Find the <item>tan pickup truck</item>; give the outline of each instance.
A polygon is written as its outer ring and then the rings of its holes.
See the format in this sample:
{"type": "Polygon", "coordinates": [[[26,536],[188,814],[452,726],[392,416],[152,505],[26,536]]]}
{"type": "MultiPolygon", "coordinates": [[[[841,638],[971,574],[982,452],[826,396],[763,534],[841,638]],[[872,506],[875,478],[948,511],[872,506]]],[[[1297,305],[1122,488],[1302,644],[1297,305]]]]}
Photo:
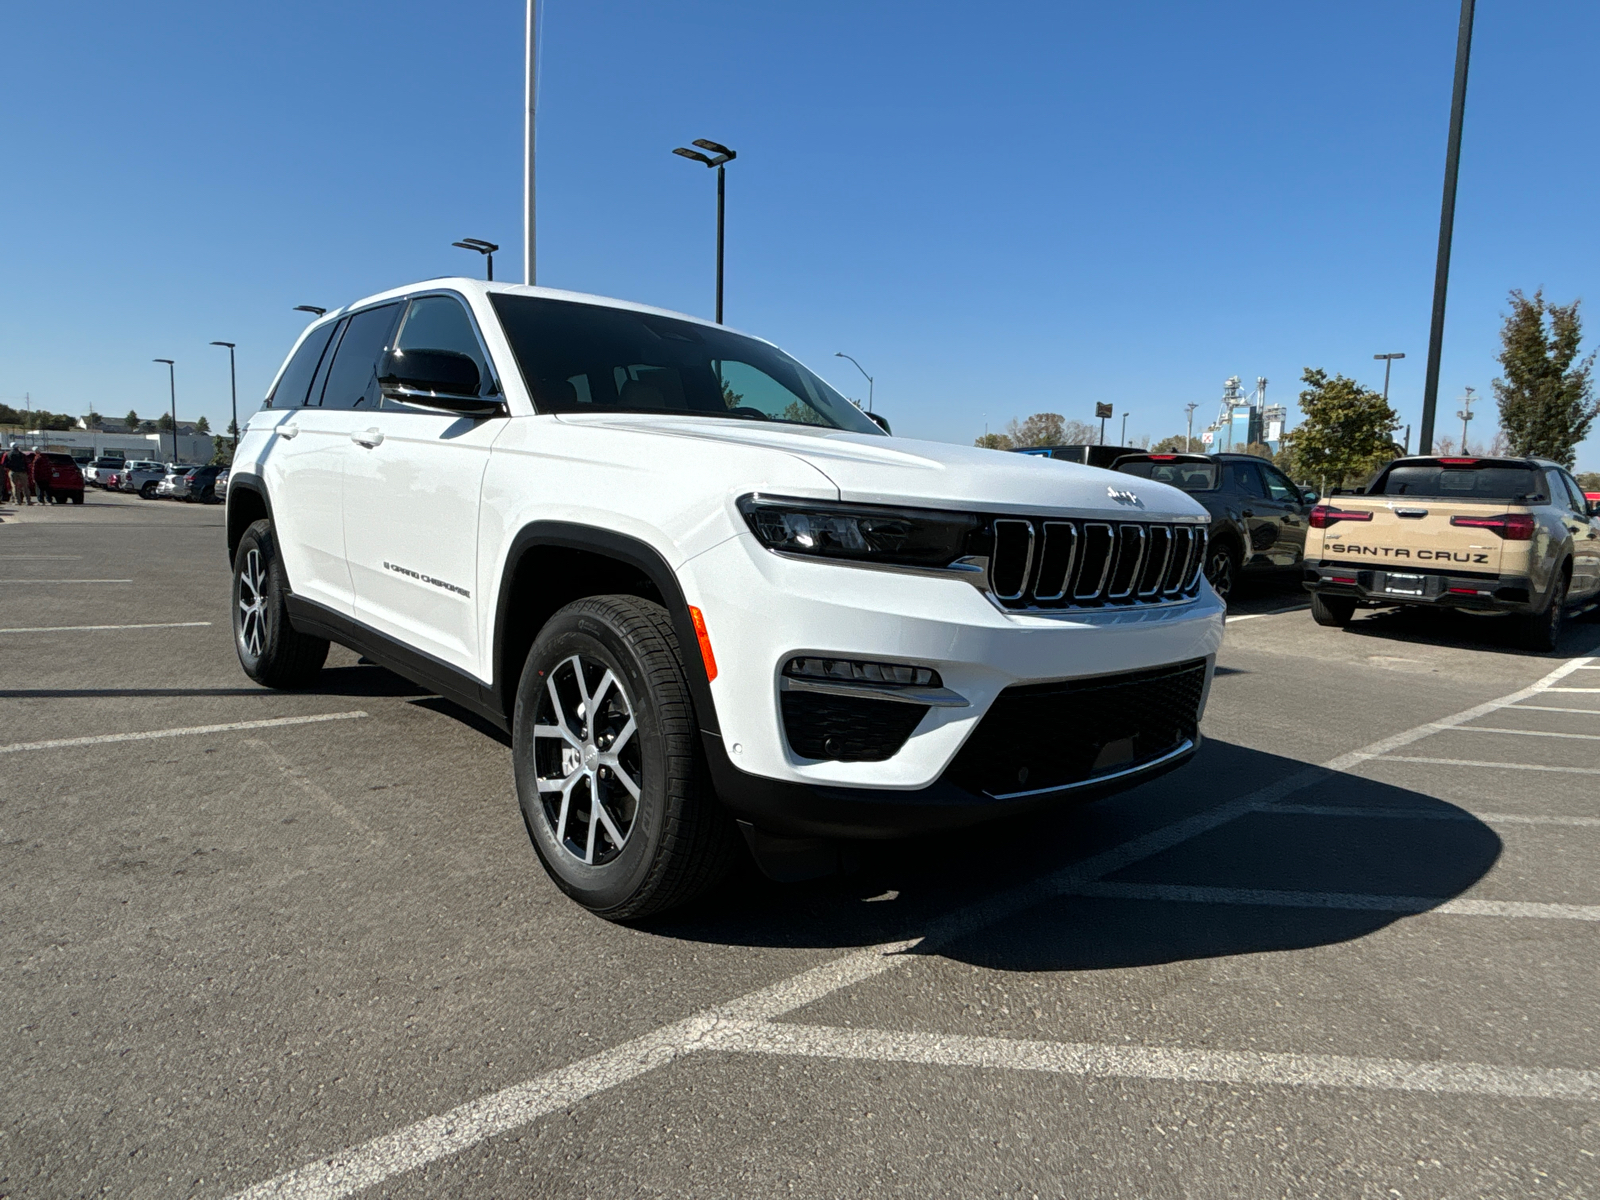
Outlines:
{"type": "Polygon", "coordinates": [[[1312,615],[1319,625],[1345,625],[1356,608],[1402,605],[1510,614],[1522,643],[1534,649],[1553,649],[1565,615],[1600,601],[1600,502],[1588,501],[1570,474],[1553,462],[1529,458],[1409,457],[1392,461],[1375,476],[1364,494],[1332,496],[1311,509],[1305,559],[1305,585],[1312,595],[1312,615]]]}

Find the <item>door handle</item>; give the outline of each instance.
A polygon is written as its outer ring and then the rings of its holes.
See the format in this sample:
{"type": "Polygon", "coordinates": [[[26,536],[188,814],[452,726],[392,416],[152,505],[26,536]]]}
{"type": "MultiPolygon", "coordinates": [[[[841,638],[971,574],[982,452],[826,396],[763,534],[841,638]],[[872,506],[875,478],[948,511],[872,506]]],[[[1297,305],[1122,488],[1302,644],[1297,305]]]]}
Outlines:
{"type": "Polygon", "coordinates": [[[350,437],[353,442],[368,448],[372,448],[382,443],[384,439],[383,432],[375,427],[351,433],[350,437]]]}
{"type": "Polygon", "coordinates": [[[297,424],[292,422],[286,422],[278,427],[277,432],[280,437],[287,439],[291,439],[297,436],[300,430],[297,424]]]}

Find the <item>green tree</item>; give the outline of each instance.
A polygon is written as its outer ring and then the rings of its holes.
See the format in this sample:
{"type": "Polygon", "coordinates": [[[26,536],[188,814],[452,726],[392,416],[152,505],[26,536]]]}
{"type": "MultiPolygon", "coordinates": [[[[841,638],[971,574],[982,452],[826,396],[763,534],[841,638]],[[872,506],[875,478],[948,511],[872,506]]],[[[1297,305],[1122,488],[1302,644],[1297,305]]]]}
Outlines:
{"type": "Polygon", "coordinates": [[[99,413],[91,409],[85,418],[85,422],[88,427],[93,430],[97,430],[101,428],[103,424],[103,418],[99,413]]]}
{"type": "Polygon", "coordinates": [[[139,427],[139,419],[136,411],[130,409],[124,419],[124,421],[129,431],[133,431],[139,427]]]}
{"type": "Polygon", "coordinates": [[[1492,383],[1512,455],[1535,455],[1556,461],[1571,469],[1577,444],[1583,441],[1600,410],[1600,402],[1593,399],[1591,377],[1596,354],[1577,360],[1582,333],[1578,299],[1565,306],[1546,301],[1539,289],[1531,299],[1515,288],[1509,293],[1510,313],[1505,315],[1501,331],[1502,351],[1498,359],[1506,374],[1492,383]]]}
{"type": "Polygon", "coordinates": [[[1013,449],[1013,444],[1010,438],[1002,433],[987,433],[975,439],[974,445],[978,447],[1006,451],[1013,449]]]}
{"type": "Polygon", "coordinates": [[[1059,414],[1046,412],[1033,414],[1019,423],[1016,419],[1011,419],[1004,434],[1015,447],[1034,447],[1064,444],[1065,430],[1065,418],[1059,414]]]}
{"type": "Polygon", "coordinates": [[[165,432],[170,432],[173,428],[173,421],[170,414],[162,413],[155,424],[158,431],[165,432]]]}
{"type": "Polygon", "coordinates": [[[1182,453],[1190,451],[1186,435],[1176,434],[1160,440],[1150,447],[1150,453],[1182,453]]]}
{"type": "Polygon", "coordinates": [[[1400,420],[1381,395],[1340,374],[1330,378],[1322,369],[1306,368],[1301,380],[1308,386],[1298,396],[1303,422],[1284,439],[1296,477],[1325,483],[1329,488],[1363,480],[1380,466],[1394,457],[1392,435],[1400,420]]]}
{"type": "Polygon", "coordinates": [[[1592,492],[1600,493],[1600,472],[1587,472],[1574,476],[1580,487],[1586,493],[1592,492]]]}
{"type": "Polygon", "coordinates": [[[211,432],[208,419],[203,415],[198,418],[195,424],[195,433],[205,435],[211,432]]]}

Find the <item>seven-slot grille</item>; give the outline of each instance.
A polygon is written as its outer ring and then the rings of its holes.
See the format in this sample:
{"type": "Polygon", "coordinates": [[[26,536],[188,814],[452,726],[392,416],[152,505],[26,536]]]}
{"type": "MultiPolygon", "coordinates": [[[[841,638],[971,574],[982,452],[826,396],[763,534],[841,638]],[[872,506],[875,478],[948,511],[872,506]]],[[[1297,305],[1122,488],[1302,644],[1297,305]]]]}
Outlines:
{"type": "Polygon", "coordinates": [[[1207,535],[1205,526],[1198,524],[999,517],[992,520],[992,547],[989,566],[989,586],[997,601],[1009,608],[1058,608],[1159,603],[1192,596],[1198,588],[1207,535]]]}

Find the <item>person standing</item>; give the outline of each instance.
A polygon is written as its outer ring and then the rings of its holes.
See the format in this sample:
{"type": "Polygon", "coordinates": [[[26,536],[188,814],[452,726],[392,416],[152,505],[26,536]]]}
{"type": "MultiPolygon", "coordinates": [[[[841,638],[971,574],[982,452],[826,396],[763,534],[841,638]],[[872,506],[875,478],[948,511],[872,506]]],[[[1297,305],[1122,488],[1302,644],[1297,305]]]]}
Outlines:
{"type": "Polygon", "coordinates": [[[53,498],[50,485],[51,479],[50,462],[42,450],[35,448],[30,456],[29,467],[29,475],[33,495],[41,506],[48,505],[53,498]]]}
{"type": "Polygon", "coordinates": [[[15,503],[32,505],[33,501],[29,480],[29,461],[18,444],[13,443],[4,460],[4,467],[9,478],[15,503]]]}

